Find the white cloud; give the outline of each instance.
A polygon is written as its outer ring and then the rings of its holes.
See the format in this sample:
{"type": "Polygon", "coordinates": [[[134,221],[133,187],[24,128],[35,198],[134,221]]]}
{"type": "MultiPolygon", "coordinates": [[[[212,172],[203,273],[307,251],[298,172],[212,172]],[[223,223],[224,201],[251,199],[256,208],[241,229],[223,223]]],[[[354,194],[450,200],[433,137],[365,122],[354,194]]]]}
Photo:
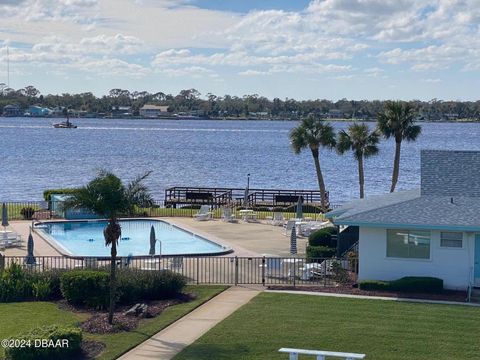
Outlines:
{"type": "Polygon", "coordinates": [[[437,78],[425,78],[420,80],[423,82],[430,83],[440,83],[441,81],[441,79],[437,78]]]}
{"type": "Polygon", "coordinates": [[[248,69],[250,70],[243,71],[238,73],[238,75],[243,76],[253,77],[257,76],[261,76],[272,75],[272,72],[254,70],[248,69]]]}

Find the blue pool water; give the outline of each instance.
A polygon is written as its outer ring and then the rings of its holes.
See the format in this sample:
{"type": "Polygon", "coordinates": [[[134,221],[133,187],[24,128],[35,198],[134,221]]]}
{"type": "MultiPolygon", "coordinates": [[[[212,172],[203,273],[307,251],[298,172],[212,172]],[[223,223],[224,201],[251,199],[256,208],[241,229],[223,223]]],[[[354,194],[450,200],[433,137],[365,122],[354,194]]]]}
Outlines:
{"type": "MultiPolygon", "coordinates": [[[[154,226],[156,237],[161,243],[161,255],[216,254],[225,252],[229,249],[204,238],[160,220],[126,220],[120,222],[122,233],[117,250],[119,256],[127,256],[131,253],[134,257],[148,255],[150,247],[150,227],[154,226]]],[[[106,247],[103,234],[103,230],[106,225],[106,221],[71,221],[69,222],[58,222],[44,223],[40,229],[50,240],[54,240],[66,254],[76,256],[110,256],[110,247],[106,247]]],[[[156,247],[156,255],[160,253],[160,245],[157,240],[156,247]]]]}

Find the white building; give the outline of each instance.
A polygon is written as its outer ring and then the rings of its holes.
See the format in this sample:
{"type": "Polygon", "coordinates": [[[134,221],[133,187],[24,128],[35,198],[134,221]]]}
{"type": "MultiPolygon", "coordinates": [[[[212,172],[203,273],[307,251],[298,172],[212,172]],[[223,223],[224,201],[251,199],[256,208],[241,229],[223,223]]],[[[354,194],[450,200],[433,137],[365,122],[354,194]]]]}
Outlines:
{"type": "Polygon", "coordinates": [[[170,115],[168,111],[169,106],[161,106],[145,104],[139,111],[140,116],[147,118],[154,118],[154,117],[170,115]]]}
{"type": "Polygon", "coordinates": [[[337,225],[359,227],[359,280],[394,280],[406,276],[427,276],[443,279],[445,288],[464,290],[471,286],[480,286],[480,151],[444,151],[426,150],[421,152],[421,189],[370,197],[352,202],[327,214],[337,225]]]}

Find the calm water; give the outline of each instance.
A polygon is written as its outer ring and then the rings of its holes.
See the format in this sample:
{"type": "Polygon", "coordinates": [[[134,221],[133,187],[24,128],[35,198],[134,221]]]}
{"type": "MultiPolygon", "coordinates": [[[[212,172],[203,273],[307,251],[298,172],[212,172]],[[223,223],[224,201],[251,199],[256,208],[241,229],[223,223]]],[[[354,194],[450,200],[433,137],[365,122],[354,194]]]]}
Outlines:
{"type": "MultiPolygon", "coordinates": [[[[288,134],[297,122],[267,121],[147,120],[75,119],[78,129],[54,129],[51,125],[54,119],[0,118],[0,162],[1,174],[0,201],[42,200],[43,189],[81,186],[91,179],[100,168],[107,168],[127,181],[148,170],[154,170],[147,182],[156,199],[163,199],[164,189],[173,186],[204,186],[245,187],[247,173],[251,173],[251,187],[318,189],[312,158],[309,151],[296,155],[290,150],[288,134]]],[[[423,133],[417,142],[403,144],[399,189],[407,189],[419,186],[420,149],[449,149],[480,150],[480,124],[428,123],[423,125],[423,133]]],[[[331,194],[331,202],[336,203],[358,196],[356,163],[351,155],[340,156],[331,151],[323,151],[320,157],[327,187],[331,194]]],[[[383,141],[379,155],[366,161],[366,195],[388,192],[389,188],[394,152],[393,141],[383,141]]],[[[336,129],[346,128],[348,123],[333,123],[336,129]]]]}
{"type": "MultiPolygon", "coordinates": [[[[122,235],[118,249],[118,256],[127,256],[131,254],[135,256],[148,255],[150,247],[149,238],[152,224],[155,229],[156,238],[161,240],[161,251],[162,255],[217,253],[225,250],[222,246],[204,239],[191,233],[172,226],[166,222],[153,220],[133,220],[131,221],[120,221],[122,228],[122,235]]],[[[110,256],[110,248],[105,246],[103,232],[106,222],[101,221],[93,222],[72,222],[48,223],[44,231],[52,237],[64,248],[73,255],[82,256],[110,256]]],[[[160,246],[157,241],[156,248],[156,254],[160,253],[160,246]]]]}

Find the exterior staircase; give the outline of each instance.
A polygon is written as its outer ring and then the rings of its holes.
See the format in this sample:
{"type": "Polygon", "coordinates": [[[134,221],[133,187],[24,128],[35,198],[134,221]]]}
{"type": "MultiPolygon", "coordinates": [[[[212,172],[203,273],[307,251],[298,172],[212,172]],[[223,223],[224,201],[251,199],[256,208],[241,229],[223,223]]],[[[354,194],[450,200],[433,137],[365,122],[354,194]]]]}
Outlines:
{"type": "Polygon", "coordinates": [[[471,293],[470,302],[475,303],[480,303],[480,288],[476,287],[478,288],[472,288],[471,293]]]}

